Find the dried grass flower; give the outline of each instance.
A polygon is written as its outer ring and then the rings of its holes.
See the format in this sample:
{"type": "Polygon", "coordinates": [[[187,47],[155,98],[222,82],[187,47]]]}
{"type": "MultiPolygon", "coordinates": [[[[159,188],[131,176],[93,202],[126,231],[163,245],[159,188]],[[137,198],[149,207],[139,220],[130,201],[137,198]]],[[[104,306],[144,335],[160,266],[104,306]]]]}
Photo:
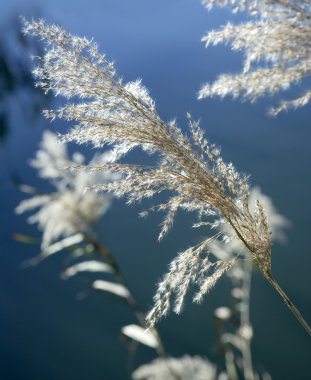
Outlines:
{"type": "MultiPolygon", "coordinates": [[[[204,84],[199,93],[199,99],[215,95],[223,97],[229,95],[252,101],[266,94],[274,94],[282,90],[288,89],[292,84],[296,83],[309,76],[311,72],[311,46],[310,42],[311,30],[311,5],[309,1],[301,0],[294,1],[290,0],[264,0],[260,1],[252,0],[202,0],[202,4],[210,9],[215,5],[231,7],[234,12],[241,11],[250,14],[250,20],[236,25],[229,23],[217,30],[208,32],[202,39],[206,46],[227,43],[231,45],[232,50],[243,52],[245,56],[242,73],[236,74],[222,74],[213,84],[204,84]]],[[[284,110],[303,106],[311,100],[311,91],[307,88],[303,95],[292,100],[284,101],[277,107],[271,109],[271,114],[275,115],[284,110]]]]}
{"type": "MultiPolygon", "coordinates": [[[[95,173],[110,170],[120,174],[122,178],[117,182],[108,182],[92,187],[98,191],[110,192],[119,197],[127,197],[128,203],[132,203],[161,194],[168,195],[168,199],[146,211],[162,211],[166,213],[159,236],[160,240],[167,234],[178,210],[184,210],[198,214],[197,227],[209,226],[213,228],[224,222],[234,231],[234,238],[241,241],[266,278],[277,288],[271,273],[271,256],[270,229],[265,211],[258,199],[250,206],[250,191],[247,176],[238,172],[231,163],[227,163],[223,160],[219,149],[207,140],[198,122],[193,121],[188,114],[188,134],[183,133],[175,120],[164,122],[157,112],[155,103],[140,80],[124,84],[117,74],[113,65],[105,56],[100,55],[94,42],[71,35],[58,26],[47,24],[41,20],[26,22],[24,32],[42,39],[48,46],[44,56],[39,58],[39,67],[34,71],[39,84],[47,92],[51,91],[56,95],[60,95],[73,101],[57,109],[45,111],[45,116],[52,119],[57,118],[75,122],[75,127],[60,139],[64,142],[73,141],[81,144],[88,143],[100,148],[106,144],[113,146],[110,162],[87,165],[76,165],[77,170],[84,170],[95,173]],[[135,165],[118,161],[135,147],[139,147],[147,153],[156,156],[152,165],[135,165]]],[[[155,305],[147,317],[150,326],[154,325],[160,318],[166,315],[172,306],[175,312],[181,312],[186,295],[191,285],[199,286],[193,300],[199,302],[221,276],[235,264],[236,258],[221,260],[213,260],[208,248],[211,241],[224,234],[220,232],[195,246],[190,247],[175,258],[170,265],[169,271],[159,286],[155,298],[155,305]]]]}
{"type": "Polygon", "coordinates": [[[164,358],[158,358],[147,364],[142,365],[133,372],[132,376],[133,380],[184,380],[216,380],[216,367],[211,362],[204,358],[197,356],[185,355],[179,358],[174,358],[170,357],[164,358]]]}
{"type": "MultiPolygon", "coordinates": [[[[54,242],[58,240],[62,237],[66,237],[81,232],[88,232],[92,226],[106,211],[111,203],[112,195],[100,195],[90,191],[86,191],[86,188],[107,180],[112,181],[118,179],[115,174],[104,172],[90,174],[82,171],[70,172],[66,167],[83,163],[85,159],[80,153],[73,154],[72,159],[69,158],[66,145],[60,144],[56,135],[49,131],[45,131],[43,137],[40,148],[37,152],[35,159],[31,160],[31,166],[37,169],[40,177],[49,181],[55,189],[52,193],[46,194],[38,194],[21,202],[16,209],[18,215],[27,211],[38,209],[34,214],[29,217],[29,223],[38,224],[39,229],[43,230],[42,249],[46,249],[54,242]]],[[[97,163],[106,162],[110,157],[108,152],[100,155],[96,155],[90,163],[97,163]]]]}

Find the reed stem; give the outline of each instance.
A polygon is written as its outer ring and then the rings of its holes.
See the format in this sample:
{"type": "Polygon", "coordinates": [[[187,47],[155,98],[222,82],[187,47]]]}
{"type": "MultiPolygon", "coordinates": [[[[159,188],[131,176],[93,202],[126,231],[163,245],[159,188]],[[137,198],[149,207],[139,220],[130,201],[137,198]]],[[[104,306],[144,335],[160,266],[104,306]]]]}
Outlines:
{"type": "Polygon", "coordinates": [[[265,277],[278,293],[296,318],[308,334],[311,336],[311,328],[309,325],[302,316],[298,309],[297,309],[293,303],[289,298],[275,279],[271,272],[267,271],[268,272],[264,273],[265,277]]]}

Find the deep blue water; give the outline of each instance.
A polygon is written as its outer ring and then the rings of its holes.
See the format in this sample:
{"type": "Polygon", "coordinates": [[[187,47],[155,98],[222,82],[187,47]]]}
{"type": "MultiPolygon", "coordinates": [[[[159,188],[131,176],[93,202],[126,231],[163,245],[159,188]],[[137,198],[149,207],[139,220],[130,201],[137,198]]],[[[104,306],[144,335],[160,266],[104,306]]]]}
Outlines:
{"type": "MultiPolygon", "coordinates": [[[[310,289],[310,230],[311,150],[310,106],[272,119],[266,116],[267,106],[277,103],[278,98],[265,99],[254,104],[241,103],[230,99],[197,101],[195,95],[204,81],[213,80],[220,72],[240,70],[242,57],[223,47],[205,49],[200,39],[204,32],[225,22],[230,14],[224,11],[206,12],[197,0],[164,0],[153,2],[147,0],[58,1],[49,2],[15,0],[14,2],[0,4],[0,20],[4,34],[13,16],[22,13],[29,17],[41,15],[51,21],[59,23],[73,33],[95,38],[101,49],[115,62],[119,73],[126,81],[141,77],[155,99],[161,117],[165,120],[177,117],[181,126],[187,125],[185,115],[189,110],[195,118],[200,118],[210,140],[221,146],[225,158],[232,161],[239,169],[252,175],[251,180],[273,199],[277,209],[293,223],[285,246],[275,245],[273,255],[273,272],[307,320],[311,322],[310,289]]],[[[13,110],[10,115],[9,131],[0,148],[1,207],[0,262],[0,379],[8,380],[127,379],[126,352],[118,337],[121,326],[136,321],[126,307],[112,299],[93,294],[79,302],[76,296],[84,287],[77,281],[61,281],[59,274],[64,265],[62,255],[56,256],[34,268],[22,271],[19,266],[23,260],[38,253],[35,247],[14,242],[12,235],[17,232],[40,236],[35,227],[27,225],[25,218],[14,215],[13,209],[23,197],[11,184],[12,173],[18,173],[25,183],[39,185],[35,172],[28,167],[27,161],[35,154],[44,127],[51,127],[39,116],[35,118],[25,117],[24,110],[14,103],[26,101],[21,95],[12,98],[13,110]]],[[[164,272],[169,261],[175,254],[200,238],[203,232],[190,230],[190,215],[180,215],[168,237],[160,245],[156,240],[161,216],[155,215],[143,220],[136,216],[141,207],[127,207],[118,200],[101,221],[101,237],[118,258],[141,304],[146,308],[150,306],[156,282],[164,272]]],[[[275,380],[306,380],[311,378],[310,354],[311,346],[310,339],[294,319],[286,307],[259,273],[255,273],[252,292],[251,315],[255,333],[253,343],[254,363],[267,369],[275,380]]],[[[227,302],[229,281],[224,278],[209,295],[202,306],[194,306],[189,303],[181,316],[170,315],[160,326],[167,349],[172,355],[178,356],[186,353],[204,355],[215,358],[215,336],[212,311],[227,302]]],[[[140,347],[135,364],[153,359],[153,351],[140,347]]],[[[305,88],[303,84],[283,96],[289,97],[305,88]]]]}

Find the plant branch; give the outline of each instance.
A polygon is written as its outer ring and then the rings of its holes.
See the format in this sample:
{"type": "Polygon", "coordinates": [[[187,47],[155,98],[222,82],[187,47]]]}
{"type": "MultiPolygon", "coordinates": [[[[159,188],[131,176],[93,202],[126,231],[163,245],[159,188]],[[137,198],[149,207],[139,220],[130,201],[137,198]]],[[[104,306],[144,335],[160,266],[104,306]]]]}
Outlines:
{"type": "Polygon", "coordinates": [[[311,328],[308,323],[307,323],[293,303],[289,298],[275,279],[271,272],[269,271],[265,273],[264,274],[265,277],[278,293],[289,308],[293,314],[308,334],[311,336],[311,328]]]}
{"type": "Polygon", "coordinates": [[[278,293],[296,318],[303,327],[307,333],[311,336],[311,328],[307,322],[304,319],[301,314],[289,298],[275,279],[270,270],[266,268],[265,263],[262,262],[261,258],[256,257],[256,253],[245,240],[239,230],[235,226],[230,219],[226,217],[227,220],[232,227],[236,233],[238,237],[242,242],[250,253],[253,258],[254,258],[257,265],[265,277],[278,293]]]}

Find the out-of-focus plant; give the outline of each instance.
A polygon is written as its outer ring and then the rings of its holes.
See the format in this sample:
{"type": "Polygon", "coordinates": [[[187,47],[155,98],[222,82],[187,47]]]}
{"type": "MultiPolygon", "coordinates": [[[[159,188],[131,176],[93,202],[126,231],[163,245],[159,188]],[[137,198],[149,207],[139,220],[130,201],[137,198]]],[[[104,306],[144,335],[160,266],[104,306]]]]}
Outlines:
{"type": "MultiPolygon", "coordinates": [[[[230,23],[215,31],[209,31],[202,39],[206,44],[206,46],[227,43],[231,45],[232,50],[242,51],[245,56],[243,71],[237,75],[222,74],[213,84],[204,84],[199,93],[199,99],[215,95],[223,97],[229,95],[253,101],[262,96],[268,94],[272,95],[282,90],[287,90],[289,86],[311,75],[311,6],[310,1],[300,0],[200,0],[210,10],[214,5],[231,7],[233,12],[245,12],[251,16],[251,20],[237,25],[230,23]]],[[[271,108],[271,114],[275,115],[284,110],[303,106],[311,100],[311,92],[308,87],[302,96],[292,100],[282,102],[279,107],[271,108]]]]}
{"type": "MultiPolygon", "coordinates": [[[[39,210],[28,219],[30,223],[37,223],[43,233],[42,244],[41,246],[43,251],[47,249],[54,242],[77,233],[88,234],[92,228],[92,225],[103,215],[110,205],[111,201],[111,196],[107,195],[101,197],[93,192],[86,191],[86,188],[102,181],[114,181],[118,176],[105,172],[89,176],[85,173],[81,172],[71,172],[65,169],[65,168],[71,165],[84,163],[85,159],[80,153],[74,153],[71,160],[68,156],[66,145],[59,144],[56,135],[49,131],[45,131],[42,140],[41,147],[36,154],[36,158],[31,161],[31,166],[37,169],[40,177],[50,182],[56,190],[49,194],[37,194],[32,197],[21,202],[15,212],[22,213],[29,210],[36,209],[39,210]]],[[[109,158],[109,153],[105,153],[94,157],[91,163],[102,162],[106,162],[109,158]]]]}
{"type": "Polygon", "coordinates": [[[123,84],[121,79],[116,74],[113,64],[98,52],[96,45],[85,38],[81,38],[71,35],[56,25],[49,25],[41,20],[37,22],[26,22],[24,32],[40,38],[50,47],[39,60],[40,64],[34,72],[37,78],[38,83],[47,93],[51,91],[73,101],[58,109],[45,112],[46,117],[53,119],[57,118],[75,122],[76,126],[66,135],[62,137],[62,141],[75,141],[79,143],[91,143],[97,147],[107,144],[114,145],[114,151],[119,158],[135,147],[139,147],[149,154],[156,154],[160,160],[151,165],[132,165],[128,163],[104,163],[88,165],[76,165],[76,170],[86,170],[92,172],[110,170],[121,174],[120,181],[93,186],[99,191],[104,190],[113,193],[117,196],[127,196],[130,203],[165,192],[171,194],[169,200],[151,209],[166,211],[167,215],[163,222],[159,238],[163,238],[171,226],[177,211],[181,209],[197,213],[199,220],[196,227],[209,226],[215,228],[224,223],[227,227],[213,236],[179,254],[170,265],[169,271],[159,286],[155,298],[155,304],[148,316],[149,325],[153,326],[161,318],[167,315],[172,305],[175,312],[179,314],[184,304],[185,297],[191,285],[199,287],[194,296],[194,302],[201,302],[204,296],[214,285],[221,276],[236,264],[238,256],[229,259],[213,260],[210,250],[211,243],[221,236],[226,241],[237,240],[243,245],[253,262],[278,293],[307,332],[311,334],[310,327],[276,281],[271,272],[271,228],[263,206],[257,198],[251,205],[250,189],[247,177],[237,172],[232,164],[224,162],[217,147],[207,141],[198,123],[189,118],[190,139],[179,129],[175,120],[165,124],[158,115],[154,102],[140,81],[123,84]]]}
{"type": "MultiPolygon", "coordinates": [[[[254,369],[251,350],[251,342],[253,335],[253,330],[250,319],[250,306],[251,284],[252,272],[254,268],[253,263],[240,241],[232,240],[228,243],[216,241],[212,243],[211,251],[219,259],[230,258],[236,256],[240,258],[234,268],[227,273],[232,282],[231,300],[229,307],[225,306],[219,308],[215,310],[215,316],[216,326],[226,365],[226,371],[230,378],[242,378],[246,380],[253,380],[257,378],[270,379],[269,375],[266,371],[260,375],[254,369]]],[[[271,238],[272,242],[283,242],[285,239],[284,228],[288,228],[290,224],[287,219],[278,213],[269,197],[263,194],[259,188],[256,187],[251,190],[250,197],[250,204],[253,204],[254,199],[259,200],[265,209],[271,231],[271,238]]],[[[219,225],[219,229],[226,228],[226,223],[219,225]]]]}
{"type": "MultiPolygon", "coordinates": [[[[116,259],[108,249],[97,238],[95,230],[96,223],[110,206],[112,199],[112,194],[99,194],[92,191],[87,191],[88,187],[108,181],[117,182],[120,176],[107,171],[92,174],[81,171],[70,172],[67,167],[84,163],[85,157],[79,153],[74,153],[71,159],[68,155],[67,146],[59,143],[56,134],[45,130],[41,146],[31,164],[37,170],[40,177],[50,182],[56,190],[47,194],[36,194],[20,203],[16,209],[19,214],[33,210],[38,210],[28,218],[28,222],[37,224],[43,234],[41,246],[41,254],[27,261],[24,265],[34,265],[52,255],[67,249],[73,250],[73,259],[79,260],[66,268],[62,274],[62,279],[68,279],[81,273],[95,273],[113,276],[114,281],[99,278],[92,281],[91,289],[115,296],[129,306],[136,315],[139,325],[132,325],[124,326],[121,330],[122,334],[157,351],[159,355],[163,355],[164,351],[160,337],[156,329],[146,330],[145,314],[137,302],[116,259]]],[[[96,164],[108,163],[112,158],[111,153],[107,152],[96,156],[89,163],[96,164]]]]}
{"type": "Polygon", "coordinates": [[[133,380],[191,380],[221,380],[221,377],[216,375],[216,367],[205,358],[194,356],[185,355],[185,356],[178,358],[158,358],[150,363],[141,366],[133,372],[133,380]]]}

